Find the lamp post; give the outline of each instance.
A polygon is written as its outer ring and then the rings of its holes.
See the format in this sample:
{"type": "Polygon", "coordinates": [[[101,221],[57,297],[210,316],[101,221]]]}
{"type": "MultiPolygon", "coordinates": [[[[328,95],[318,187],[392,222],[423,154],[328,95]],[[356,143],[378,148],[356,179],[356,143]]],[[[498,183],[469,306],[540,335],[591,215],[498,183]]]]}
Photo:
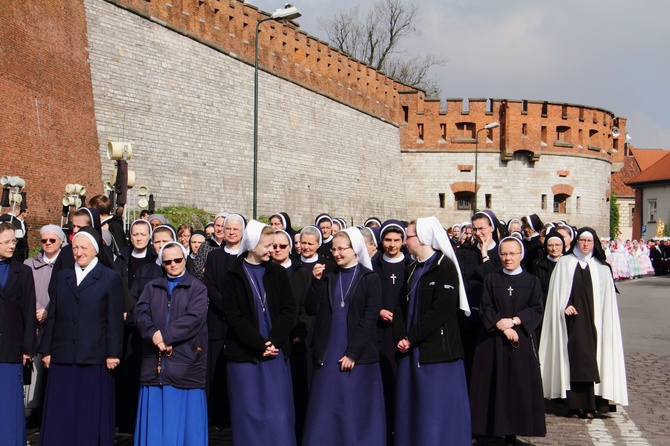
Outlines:
{"type": "Polygon", "coordinates": [[[253,219],[257,219],[257,178],[258,156],[258,66],[258,59],[259,43],[258,45],[259,29],[261,23],[271,20],[278,20],[285,19],[292,20],[301,16],[301,13],[295,7],[290,4],[286,3],[284,8],[275,10],[270,16],[258,21],[255,30],[255,49],[254,72],[254,117],[253,128],[254,132],[253,149],[253,219]]]}
{"type": "Polygon", "coordinates": [[[476,132],[475,151],[475,173],[474,196],[474,212],[477,212],[477,196],[478,174],[478,136],[481,131],[486,130],[492,129],[500,126],[498,121],[487,124],[476,132]]]}

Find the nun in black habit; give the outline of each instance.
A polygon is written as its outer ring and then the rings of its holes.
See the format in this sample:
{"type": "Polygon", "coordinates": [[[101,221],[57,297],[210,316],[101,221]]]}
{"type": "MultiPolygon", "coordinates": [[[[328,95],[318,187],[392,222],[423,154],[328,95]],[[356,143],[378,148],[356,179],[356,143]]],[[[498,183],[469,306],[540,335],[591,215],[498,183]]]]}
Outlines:
{"type": "Polygon", "coordinates": [[[522,269],[520,265],[524,255],[523,243],[515,237],[505,237],[499,245],[498,252],[504,269],[486,276],[480,307],[480,315],[483,327],[475,352],[470,391],[473,435],[494,436],[505,436],[506,444],[516,444],[516,435],[533,436],[545,436],[546,432],[542,386],[534,334],[542,319],[543,310],[539,280],[522,269]]]}

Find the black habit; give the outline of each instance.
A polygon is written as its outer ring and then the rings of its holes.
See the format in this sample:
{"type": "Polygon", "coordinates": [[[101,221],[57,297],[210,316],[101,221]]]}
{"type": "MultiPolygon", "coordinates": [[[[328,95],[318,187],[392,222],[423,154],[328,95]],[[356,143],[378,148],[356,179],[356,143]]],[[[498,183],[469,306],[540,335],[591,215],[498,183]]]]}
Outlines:
{"type": "Polygon", "coordinates": [[[533,334],[542,320],[543,311],[539,280],[525,271],[515,276],[497,272],[486,276],[480,307],[480,312],[483,328],[475,352],[470,391],[472,418],[472,431],[474,435],[499,436],[517,435],[530,436],[545,436],[546,432],[543,391],[536,346],[533,334]],[[514,327],[519,337],[518,344],[512,344],[495,325],[501,319],[517,316],[522,323],[514,327]]]}

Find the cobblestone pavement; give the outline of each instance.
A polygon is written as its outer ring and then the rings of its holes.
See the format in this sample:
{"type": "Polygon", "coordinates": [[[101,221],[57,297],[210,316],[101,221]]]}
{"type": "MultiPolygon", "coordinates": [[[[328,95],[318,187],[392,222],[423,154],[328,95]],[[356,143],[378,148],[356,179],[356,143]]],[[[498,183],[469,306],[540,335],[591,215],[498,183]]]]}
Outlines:
{"type": "MultiPolygon", "coordinates": [[[[670,277],[646,277],[642,279],[617,284],[620,291],[619,303],[626,354],[629,400],[629,407],[617,406],[617,412],[610,413],[604,418],[589,420],[567,418],[565,409],[558,403],[546,402],[547,437],[519,437],[518,445],[564,445],[568,446],[603,445],[662,446],[670,443],[670,277]]],[[[230,429],[210,429],[210,446],[232,445],[230,429]]],[[[483,438],[477,443],[481,446],[503,446],[503,439],[483,438]]],[[[39,435],[35,429],[28,431],[28,445],[37,445],[39,435]]],[[[132,438],[118,435],[116,445],[132,445],[132,438]]]]}

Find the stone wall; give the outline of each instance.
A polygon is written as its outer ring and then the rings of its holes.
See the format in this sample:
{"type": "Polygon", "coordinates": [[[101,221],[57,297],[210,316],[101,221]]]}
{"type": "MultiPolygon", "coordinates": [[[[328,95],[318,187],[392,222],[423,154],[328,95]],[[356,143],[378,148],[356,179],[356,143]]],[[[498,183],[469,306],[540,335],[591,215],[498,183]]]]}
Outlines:
{"type": "MultiPolygon", "coordinates": [[[[86,0],[91,70],[104,182],[113,166],[105,157],[104,148],[107,141],[131,141],[135,148],[129,168],[137,173],[137,184],[147,185],[156,198],[157,205],[189,205],[212,211],[235,211],[251,217],[253,157],[253,67],[230,56],[103,0],[86,0]]],[[[359,223],[370,215],[404,216],[404,189],[401,177],[401,158],[397,127],[280,78],[261,72],[259,79],[259,112],[258,215],[267,215],[280,211],[288,211],[296,225],[310,224],[317,213],[328,212],[359,223]],[[388,195],[389,199],[380,199],[379,194],[388,195]]]]}
{"type": "MultiPolygon", "coordinates": [[[[609,229],[609,213],[609,181],[610,163],[596,158],[577,158],[570,156],[544,155],[534,163],[529,162],[525,155],[515,155],[510,162],[502,162],[497,151],[486,151],[478,154],[478,208],[486,209],[486,194],[490,195],[492,209],[500,219],[507,220],[536,212],[545,223],[562,219],[576,226],[592,226],[600,234],[609,234],[609,229]],[[566,213],[555,213],[553,206],[554,193],[567,189],[572,193],[566,204],[566,213]],[[542,209],[542,195],[545,195],[545,209],[542,209]]],[[[408,215],[437,215],[445,226],[469,220],[471,211],[457,210],[454,190],[471,190],[474,183],[474,170],[458,170],[475,165],[474,153],[468,152],[453,153],[443,152],[438,153],[405,151],[403,155],[404,174],[408,182],[408,215]],[[444,208],[440,208],[440,194],[444,194],[444,208]]]]}

